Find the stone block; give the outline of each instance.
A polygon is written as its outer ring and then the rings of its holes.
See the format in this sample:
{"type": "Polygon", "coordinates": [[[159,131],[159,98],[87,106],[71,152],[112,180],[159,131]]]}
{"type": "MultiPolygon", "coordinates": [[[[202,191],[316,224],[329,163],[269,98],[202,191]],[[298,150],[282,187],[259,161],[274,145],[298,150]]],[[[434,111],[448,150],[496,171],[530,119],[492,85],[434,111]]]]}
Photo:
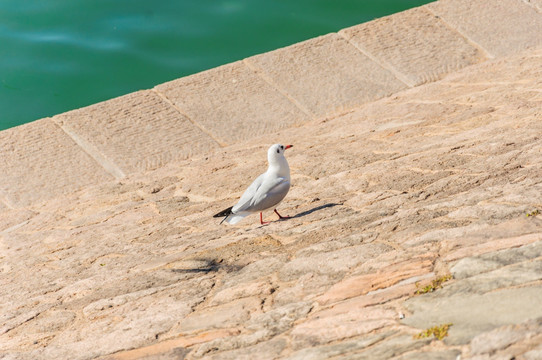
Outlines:
{"type": "Polygon", "coordinates": [[[400,335],[395,337],[390,337],[365,351],[346,357],[343,359],[352,360],[381,360],[396,359],[396,356],[407,353],[420,348],[428,344],[430,340],[426,339],[418,340],[413,339],[411,335],[400,335]]]}
{"type": "Polygon", "coordinates": [[[502,0],[496,1],[474,0],[441,0],[427,5],[428,9],[441,18],[452,27],[485,50],[491,56],[498,57],[515,54],[525,49],[540,46],[542,42],[542,17],[534,8],[519,0],[502,0]]]}
{"type": "Polygon", "coordinates": [[[82,149],[60,128],[49,119],[43,119],[0,132],[0,191],[9,207],[21,207],[54,198],[64,194],[72,192],[86,186],[114,179],[101,166],[82,149]]]}
{"type": "Polygon", "coordinates": [[[366,294],[371,291],[387,288],[406,279],[430,273],[432,262],[427,259],[412,259],[412,261],[406,261],[395,264],[380,270],[373,273],[349,277],[346,278],[332,286],[324,295],[318,298],[319,303],[331,303],[366,294]]]}
{"type": "Polygon", "coordinates": [[[328,252],[324,252],[308,257],[298,257],[287,263],[283,266],[279,273],[279,278],[284,281],[290,281],[298,278],[308,273],[314,273],[326,275],[335,276],[346,272],[371,258],[376,257],[386,252],[391,251],[391,247],[385,244],[373,243],[340,249],[328,252]]]}
{"type": "Polygon", "coordinates": [[[160,167],[171,161],[189,158],[194,155],[208,152],[220,146],[215,141],[153,91],[140,91],[87,107],[55,116],[53,119],[98,161],[117,178],[121,178],[130,173],[146,171],[160,167]]]}
{"type": "Polygon", "coordinates": [[[190,76],[159,85],[155,89],[166,97],[185,114],[207,132],[211,134],[223,145],[233,144],[240,141],[267,134],[273,133],[281,129],[307,122],[311,119],[293,103],[259,76],[242,62],[236,62],[190,76]]]}
{"type": "Polygon", "coordinates": [[[322,346],[313,346],[301,349],[293,353],[285,359],[290,360],[303,360],[307,359],[316,360],[325,360],[345,354],[368,347],[380,341],[391,334],[387,333],[382,333],[375,335],[368,335],[364,337],[359,337],[354,340],[347,341],[349,340],[322,346]]]}
{"type": "MultiPolygon", "coordinates": [[[[497,268],[506,266],[524,261],[528,261],[536,258],[542,256],[542,241],[537,241],[537,242],[519,247],[520,248],[510,248],[494,252],[490,252],[477,257],[469,257],[463,258],[456,262],[450,270],[455,279],[462,279],[466,278],[497,269],[497,268]]],[[[530,265],[537,263],[535,260],[530,265]]]]}
{"type": "Polygon", "coordinates": [[[397,73],[398,77],[410,86],[414,86],[440,79],[445,74],[475,63],[485,60],[484,55],[461,35],[451,29],[436,16],[422,7],[406,11],[349,28],[341,30],[339,33],[346,37],[352,44],[373,56],[379,63],[397,73]]]}
{"type": "Polygon", "coordinates": [[[471,341],[474,337],[482,332],[491,330],[499,326],[520,323],[524,321],[542,316],[542,309],[539,305],[542,300],[542,288],[538,286],[499,290],[481,294],[461,292],[454,295],[441,296],[442,292],[438,291],[432,294],[414,297],[405,302],[406,308],[414,314],[405,318],[403,322],[408,325],[423,329],[447,323],[454,323],[445,342],[449,344],[465,344],[471,341]]]}
{"type": "Polygon", "coordinates": [[[263,76],[293,99],[315,117],[320,118],[343,112],[365,103],[394,93],[407,87],[389,71],[383,68],[346,41],[342,36],[333,33],[246,59],[245,61],[255,67],[263,76]]]}
{"type": "Polygon", "coordinates": [[[243,298],[226,304],[200,310],[192,313],[181,321],[179,325],[179,330],[183,333],[205,330],[215,328],[224,328],[237,326],[247,321],[253,313],[257,312],[260,307],[260,300],[257,298],[243,298]]]}
{"type": "Polygon", "coordinates": [[[395,360],[460,360],[460,350],[442,350],[440,351],[422,351],[418,352],[410,353],[403,355],[395,360]]]}
{"type": "Polygon", "coordinates": [[[396,311],[370,307],[372,308],[356,309],[355,311],[347,312],[341,314],[328,312],[321,313],[314,313],[314,317],[294,327],[291,332],[292,346],[295,349],[327,343],[352,337],[370,334],[376,330],[395,325],[397,316],[396,311]]]}

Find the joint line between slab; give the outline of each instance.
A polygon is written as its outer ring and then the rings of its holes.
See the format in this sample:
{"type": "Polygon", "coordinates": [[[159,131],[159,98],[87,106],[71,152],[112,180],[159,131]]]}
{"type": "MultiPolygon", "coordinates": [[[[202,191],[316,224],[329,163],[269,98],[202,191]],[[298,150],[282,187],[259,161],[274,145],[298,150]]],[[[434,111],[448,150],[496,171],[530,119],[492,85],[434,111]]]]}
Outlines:
{"type": "Polygon", "coordinates": [[[175,104],[164,94],[159,91],[156,88],[150,89],[169,105],[188,120],[190,123],[196,127],[201,131],[208,136],[221,147],[224,147],[228,145],[217,138],[209,131],[204,127],[191,118],[189,115],[184,112],[175,104]]]}
{"type": "Polygon", "coordinates": [[[92,144],[81,137],[72,130],[68,126],[59,124],[53,117],[52,121],[66,134],[86,153],[98,163],[102,168],[116,179],[119,180],[126,176],[122,170],[114,163],[108,159],[92,144]]]}
{"type": "Polygon", "coordinates": [[[263,69],[258,68],[255,64],[251,63],[249,59],[243,59],[242,61],[245,66],[252,71],[259,77],[286,98],[292,103],[301,111],[315,121],[316,117],[315,114],[312,113],[300,103],[293,97],[284,90],[279,87],[270,77],[266,75],[263,69]]]}
{"type": "Polygon", "coordinates": [[[422,7],[429,13],[434,16],[446,26],[450,30],[455,32],[465,39],[470,45],[477,49],[488,59],[493,59],[496,57],[487,50],[482,46],[458,29],[446,21],[443,16],[436,13],[432,10],[426,6],[422,7]]]}
{"type": "Polygon", "coordinates": [[[414,87],[415,83],[408,79],[406,76],[384,60],[379,59],[373,55],[366,49],[359,45],[352,42],[350,38],[345,35],[342,31],[339,31],[338,34],[340,36],[349,44],[355,48],[372,61],[384,69],[391,72],[397,79],[406,85],[410,88],[414,87]]]}

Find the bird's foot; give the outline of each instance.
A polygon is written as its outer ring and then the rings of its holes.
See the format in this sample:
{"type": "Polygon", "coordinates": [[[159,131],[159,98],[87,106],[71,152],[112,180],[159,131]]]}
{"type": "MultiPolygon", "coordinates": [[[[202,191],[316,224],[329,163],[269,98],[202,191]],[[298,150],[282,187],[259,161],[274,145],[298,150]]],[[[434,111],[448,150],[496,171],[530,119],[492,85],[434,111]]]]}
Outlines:
{"type": "Polygon", "coordinates": [[[276,209],[274,209],[274,211],[278,216],[280,220],[289,219],[290,219],[290,216],[284,216],[280,215],[276,209]]]}

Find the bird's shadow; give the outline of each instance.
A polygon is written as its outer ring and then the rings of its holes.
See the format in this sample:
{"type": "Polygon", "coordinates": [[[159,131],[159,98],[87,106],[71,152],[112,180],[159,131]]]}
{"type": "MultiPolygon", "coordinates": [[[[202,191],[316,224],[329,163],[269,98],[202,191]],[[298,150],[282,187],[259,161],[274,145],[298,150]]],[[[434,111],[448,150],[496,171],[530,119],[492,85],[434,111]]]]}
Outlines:
{"type": "Polygon", "coordinates": [[[290,218],[298,218],[303,217],[307,215],[311,214],[314,212],[340,205],[343,205],[340,203],[328,203],[313,208],[297,214],[290,218]]]}
{"type": "Polygon", "coordinates": [[[260,226],[258,227],[262,228],[270,224],[275,222],[286,221],[293,219],[302,217],[323,209],[333,207],[338,205],[342,205],[342,203],[326,203],[328,204],[321,205],[308,210],[297,214],[293,216],[289,217],[282,218],[274,221],[271,221],[267,223],[260,226]]]}
{"type": "Polygon", "coordinates": [[[218,260],[214,259],[197,259],[204,261],[205,265],[201,267],[193,268],[185,268],[183,269],[179,268],[171,269],[172,272],[179,273],[186,273],[184,274],[193,273],[200,273],[207,274],[213,272],[217,272],[222,269],[228,272],[233,272],[238,271],[243,268],[240,266],[228,264],[224,264],[222,259],[218,260]]]}

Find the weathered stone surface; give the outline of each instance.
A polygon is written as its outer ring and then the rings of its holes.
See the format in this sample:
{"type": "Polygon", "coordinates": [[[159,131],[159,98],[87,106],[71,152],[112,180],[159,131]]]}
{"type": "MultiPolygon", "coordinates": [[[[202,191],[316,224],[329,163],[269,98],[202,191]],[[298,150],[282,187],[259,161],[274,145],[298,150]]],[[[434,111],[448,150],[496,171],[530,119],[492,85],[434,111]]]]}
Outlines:
{"type": "Polygon", "coordinates": [[[366,294],[371,291],[389,287],[397,283],[406,279],[411,278],[430,273],[430,269],[432,262],[428,259],[418,258],[411,262],[393,264],[392,266],[379,270],[375,273],[350,277],[334,285],[321,297],[318,300],[323,303],[328,303],[366,294]]]}
{"type": "Polygon", "coordinates": [[[54,120],[105,168],[117,178],[121,178],[126,174],[158,168],[169,162],[188,158],[197,154],[206,153],[219,146],[211,137],[196,126],[185,116],[181,114],[172,106],[153,91],[141,91],[94,105],[55,116],[54,120]]]}
{"type": "Polygon", "coordinates": [[[296,349],[324,344],[341,339],[345,339],[368,334],[372,332],[394,324],[397,317],[396,312],[392,310],[367,308],[362,310],[340,313],[331,313],[329,317],[323,314],[317,313],[316,317],[300,324],[291,331],[292,347],[296,349]]]}
{"type": "Polygon", "coordinates": [[[415,297],[406,301],[405,305],[408,310],[413,312],[413,316],[408,316],[402,321],[406,324],[422,329],[447,323],[454,324],[450,330],[450,336],[444,341],[451,344],[466,344],[476,335],[502,325],[515,324],[530,319],[542,316],[542,310],[538,305],[542,299],[542,288],[538,286],[501,290],[479,294],[476,289],[472,292],[458,290],[455,294],[442,296],[437,292],[433,294],[415,297]]]}
{"type": "Polygon", "coordinates": [[[419,352],[409,353],[405,355],[400,356],[393,359],[400,360],[459,360],[459,356],[461,352],[458,350],[444,350],[440,351],[433,351],[419,352]]]}
{"type": "Polygon", "coordinates": [[[383,334],[371,335],[351,340],[343,341],[337,344],[326,345],[322,346],[314,346],[297,351],[284,359],[289,360],[302,360],[307,359],[322,360],[331,358],[335,356],[342,356],[351,352],[365,348],[378,342],[391,334],[385,333],[383,334]]]}
{"type": "Polygon", "coordinates": [[[376,59],[379,64],[395,73],[397,77],[410,86],[415,86],[440,79],[443,75],[456,70],[485,60],[484,55],[461,35],[449,27],[437,17],[427,11],[425,7],[420,7],[349,28],[340,31],[351,43],[376,59]],[[419,24],[419,26],[412,26],[412,24],[419,24]]]}
{"type": "Polygon", "coordinates": [[[537,8],[538,12],[542,13],[542,1],[540,0],[527,0],[526,2],[527,4],[533,6],[536,10],[537,8]]]}
{"type": "Polygon", "coordinates": [[[451,271],[455,279],[461,279],[496,269],[505,266],[528,260],[534,259],[542,256],[542,240],[534,243],[516,248],[509,249],[492,252],[476,257],[461,258],[451,269],[451,271]]]}
{"type": "Polygon", "coordinates": [[[224,145],[231,144],[265,134],[271,134],[283,128],[301,124],[310,120],[309,116],[299,109],[296,105],[256,74],[242,62],[236,62],[160,85],[155,88],[157,92],[161,93],[193,121],[224,145]]]}
{"type": "Polygon", "coordinates": [[[451,26],[483,48],[492,56],[504,56],[514,54],[527,48],[540,46],[542,42],[542,18],[538,12],[523,1],[516,0],[488,1],[478,0],[474,1],[466,0],[442,0],[427,5],[428,9],[444,19],[451,26]]]}
{"type": "Polygon", "coordinates": [[[542,341],[542,318],[538,318],[515,325],[509,325],[500,327],[488,332],[483,333],[477,336],[471,341],[466,358],[469,359],[481,359],[488,358],[495,359],[502,358],[511,359],[515,358],[524,359],[537,359],[541,349],[535,347],[542,341]]]}
{"type": "Polygon", "coordinates": [[[323,36],[280,49],[252,57],[244,60],[249,64],[254,67],[280,89],[297,101],[303,108],[317,118],[321,118],[346,111],[369,101],[383,97],[408,87],[401,82],[389,71],[379,66],[336,33],[323,36]]]}
{"type": "Polygon", "coordinates": [[[202,359],[225,359],[238,360],[236,359],[249,360],[254,359],[255,355],[258,359],[269,360],[277,358],[287,345],[285,339],[281,338],[277,338],[266,342],[262,342],[254,345],[231,351],[224,352],[214,355],[203,356],[202,359]]]}
{"type": "Polygon", "coordinates": [[[192,314],[181,321],[179,325],[178,330],[183,333],[200,330],[219,328],[233,327],[241,324],[248,320],[252,313],[256,312],[259,307],[260,301],[256,298],[244,298],[246,299],[237,300],[227,304],[209,308],[194,314],[192,314]]]}
{"type": "Polygon", "coordinates": [[[404,353],[421,348],[430,341],[426,339],[420,340],[415,340],[411,335],[398,335],[382,342],[369,349],[356,354],[354,354],[342,358],[347,359],[379,360],[391,359],[404,353]]]}
{"type": "Polygon", "coordinates": [[[334,251],[322,252],[318,252],[310,256],[298,257],[287,263],[281,270],[279,275],[282,280],[289,281],[308,273],[314,272],[331,276],[340,274],[370,258],[386,252],[390,251],[391,247],[381,244],[366,244],[342,249],[334,251]]]}
{"type": "Polygon", "coordinates": [[[109,174],[56,125],[49,119],[44,119],[0,132],[0,166],[2,170],[0,174],[0,195],[9,207],[22,207],[76,191],[86,186],[114,178],[109,174]]]}
{"type": "Polygon", "coordinates": [[[221,329],[208,331],[191,337],[178,337],[173,339],[167,340],[148,346],[132,350],[118,352],[112,355],[99,358],[105,360],[119,360],[152,359],[183,359],[193,350],[188,348],[201,343],[209,342],[224,337],[237,335],[240,331],[233,329],[221,329]]]}
{"type": "MultiPolygon", "coordinates": [[[[541,48],[467,67],[431,82],[329,117],[272,132],[279,141],[296,145],[287,155],[292,171],[292,189],[278,210],[293,217],[260,227],[258,216],[250,216],[237,226],[222,226],[211,215],[233,204],[252,178],[264,171],[269,135],[247,139],[200,156],[175,160],[151,171],[129,173],[120,181],[111,179],[14,210],[3,200],[0,226],[0,357],[19,359],[254,358],[304,358],[401,359],[448,358],[460,352],[462,358],[537,358],[542,342],[538,322],[542,290],[540,244],[542,240],[541,124],[542,52],[541,48]],[[442,341],[431,338],[414,339],[423,329],[453,321],[449,336],[442,341]],[[452,272],[457,277],[431,289],[429,284],[452,272]]],[[[265,219],[276,220],[272,211],[266,211],[265,219]]]]}

